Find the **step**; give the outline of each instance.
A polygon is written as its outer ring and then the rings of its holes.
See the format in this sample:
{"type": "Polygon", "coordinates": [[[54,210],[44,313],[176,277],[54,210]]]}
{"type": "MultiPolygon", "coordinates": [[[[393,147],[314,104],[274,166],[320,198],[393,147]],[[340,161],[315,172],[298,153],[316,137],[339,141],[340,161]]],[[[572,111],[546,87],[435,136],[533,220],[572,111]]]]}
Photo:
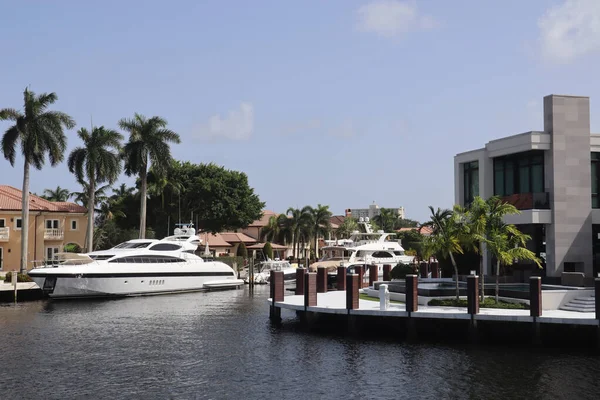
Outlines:
{"type": "Polygon", "coordinates": [[[578,304],[595,306],[595,301],[594,299],[582,298],[577,298],[575,299],[570,301],[569,303],[574,304],[578,304]]]}
{"type": "Polygon", "coordinates": [[[593,307],[588,307],[572,306],[568,304],[561,307],[560,306],[560,310],[570,311],[579,312],[595,312],[595,308],[593,307]]]}

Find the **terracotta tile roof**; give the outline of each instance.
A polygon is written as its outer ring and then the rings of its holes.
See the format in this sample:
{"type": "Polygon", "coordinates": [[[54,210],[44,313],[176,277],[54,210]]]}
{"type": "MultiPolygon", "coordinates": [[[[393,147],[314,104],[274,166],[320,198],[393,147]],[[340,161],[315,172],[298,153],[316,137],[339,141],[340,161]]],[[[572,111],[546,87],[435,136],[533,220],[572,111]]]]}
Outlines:
{"type": "MultiPolygon", "coordinates": [[[[246,248],[249,250],[254,250],[263,249],[265,245],[265,243],[256,243],[258,244],[251,245],[246,248]]],[[[285,250],[289,248],[286,246],[273,243],[271,243],[272,248],[275,250],[285,250]]]]}
{"type": "Polygon", "coordinates": [[[233,245],[229,243],[219,234],[213,234],[199,233],[198,235],[201,241],[201,247],[203,248],[208,239],[209,248],[232,247],[233,245]]]}
{"type": "Polygon", "coordinates": [[[422,227],[406,227],[398,229],[396,232],[404,232],[414,230],[416,230],[423,235],[428,236],[432,234],[432,230],[430,227],[424,226],[420,226],[422,227]]]}
{"type": "Polygon", "coordinates": [[[342,224],[344,221],[346,217],[342,215],[334,215],[336,216],[332,216],[330,219],[331,224],[334,224],[338,226],[342,224]]]}
{"type": "Polygon", "coordinates": [[[274,216],[278,216],[279,214],[269,210],[264,210],[263,212],[263,216],[259,219],[253,222],[248,226],[251,227],[262,227],[267,226],[269,221],[270,217],[274,216]]]}
{"type": "Polygon", "coordinates": [[[227,242],[232,243],[255,243],[258,241],[257,240],[249,236],[242,233],[232,232],[225,232],[220,234],[223,239],[227,242]]]}
{"type": "MultiPolygon", "coordinates": [[[[30,194],[29,207],[30,211],[62,212],[83,213],[87,212],[86,208],[71,202],[52,202],[37,196],[30,194]]],[[[0,185],[0,210],[9,211],[21,211],[22,195],[22,191],[13,187],[6,185],[0,185]]]]}

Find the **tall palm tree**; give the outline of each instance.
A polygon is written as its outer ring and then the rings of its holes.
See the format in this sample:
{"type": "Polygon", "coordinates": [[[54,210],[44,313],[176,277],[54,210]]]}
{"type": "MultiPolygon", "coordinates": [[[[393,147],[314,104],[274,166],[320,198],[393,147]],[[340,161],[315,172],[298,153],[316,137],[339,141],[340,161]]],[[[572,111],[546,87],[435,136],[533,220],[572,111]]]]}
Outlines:
{"type": "Polygon", "coordinates": [[[439,207],[436,212],[432,206],[429,207],[431,214],[431,220],[424,225],[431,227],[433,231],[432,235],[426,238],[425,245],[436,253],[445,256],[449,256],[454,269],[456,289],[456,302],[460,301],[459,300],[458,268],[453,254],[463,254],[464,252],[461,244],[464,226],[462,217],[460,215],[461,210],[455,206],[455,212],[448,210],[441,210],[439,207]]]}
{"type": "Polygon", "coordinates": [[[53,93],[43,93],[38,95],[26,88],[24,94],[24,106],[22,111],[11,108],[0,109],[0,120],[9,120],[16,123],[7,129],[2,139],[2,149],[4,157],[14,166],[17,144],[20,143],[21,153],[24,159],[24,167],[22,193],[22,218],[20,271],[24,272],[27,268],[29,222],[29,185],[30,165],[39,170],[45,165],[46,155],[47,155],[51,165],[55,166],[63,160],[67,140],[63,130],[75,127],[75,121],[67,114],[57,111],[49,111],[48,107],[57,101],[57,95],[53,93]]]}
{"type": "Polygon", "coordinates": [[[87,181],[88,185],[87,195],[88,223],[86,234],[87,239],[86,244],[87,251],[93,251],[93,246],[95,198],[96,185],[101,183],[106,182],[110,185],[117,179],[121,171],[121,166],[119,153],[123,136],[114,130],[108,129],[102,127],[92,127],[91,133],[85,128],[81,128],[78,132],[78,136],[83,142],[83,146],[75,148],[70,154],[68,161],[68,165],[69,171],[75,175],[78,181],[87,181]]]}
{"type": "Polygon", "coordinates": [[[476,196],[471,204],[469,208],[471,236],[478,245],[478,251],[480,255],[481,294],[482,300],[484,296],[485,274],[483,266],[483,255],[487,248],[486,243],[493,231],[504,225],[503,220],[506,215],[517,214],[520,212],[512,204],[502,201],[498,196],[494,196],[484,201],[481,197],[476,196]]]}
{"type": "Polygon", "coordinates": [[[132,187],[128,187],[125,183],[120,184],[116,189],[112,188],[113,196],[110,197],[112,197],[117,196],[115,197],[120,198],[125,197],[134,193],[136,188],[132,187]]]}
{"type": "Polygon", "coordinates": [[[275,243],[279,240],[280,233],[282,227],[278,218],[278,216],[271,216],[268,221],[266,226],[261,229],[260,236],[260,241],[265,241],[265,240],[270,242],[275,243]]]}
{"type": "Polygon", "coordinates": [[[148,119],[142,115],[136,113],[132,119],[123,119],[119,120],[119,126],[130,134],[128,143],[124,146],[123,153],[125,160],[125,171],[128,176],[135,175],[139,176],[141,183],[140,196],[141,200],[140,217],[140,227],[139,238],[145,238],[146,228],[147,179],[150,163],[156,173],[164,173],[166,168],[170,165],[172,159],[169,143],[180,143],[180,138],[178,134],[166,128],[167,121],[157,116],[148,119]]]}
{"type": "MultiPolygon", "coordinates": [[[[70,196],[78,203],[87,208],[89,201],[89,184],[84,181],[79,181],[80,185],[82,185],[82,190],[79,192],[72,192],[70,196]]],[[[107,184],[102,186],[98,188],[94,191],[94,202],[95,212],[98,212],[99,210],[98,206],[103,202],[107,201],[110,198],[106,195],[106,191],[111,187],[107,184]]]]}
{"type": "Polygon", "coordinates": [[[346,217],[336,230],[335,233],[337,239],[346,239],[350,237],[352,233],[358,230],[358,224],[355,218],[350,217],[346,217]]]}
{"type": "Polygon", "coordinates": [[[521,232],[513,225],[502,222],[490,229],[486,243],[491,252],[496,259],[496,274],[495,297],[496,303],[498,303],[499,291],[499,281],[500,265],[512,265],[517,260],[528,260],[532,261],[541,269],[541,264],[535,253],[525,247],[527,242],[531,237],[521,232]]]}
{"type": "Polygon", "coordinates": [[[396,223],[398,219],[397,213],[395,214],[393,209],[383,208],[380,209],[380,213],[373,218],[374,222],[385,232],[392,232],[396,223]]]}
{"type": "Polygon", "coordinates": [[[68,189],[62,188],[58,185],[57,188],[53,190],[54,189],[45,189],[44,192],[43,198],[44,198],[50,201],[57,202],[66,202],[70,196],[70,193],[68,189]]]}
{"type": "Polygon", "coordinates": [[[311,216],[310,206],[306,206],[301,209],[291,207],[287,210],[286,214],[289,218],[288,225],[291,235],[292,241],[292,249],[294,258],[299,258],[299,246],[302,241],[302,239],[305,235],[306,231],[307,222],[311,216]]]}
{"type": "Polygon", "coordinates": [[[319,260],[318,244],[318,240],[319,236],[327,234],[331,229],[331,224],[330,220],[333,213],[329,210],[329,206],[325,206],[318,204],[316,208],[310,208],[311,216],[312,228],[312,232],[314,236],[314,243],[315,257],[319,260]]]}

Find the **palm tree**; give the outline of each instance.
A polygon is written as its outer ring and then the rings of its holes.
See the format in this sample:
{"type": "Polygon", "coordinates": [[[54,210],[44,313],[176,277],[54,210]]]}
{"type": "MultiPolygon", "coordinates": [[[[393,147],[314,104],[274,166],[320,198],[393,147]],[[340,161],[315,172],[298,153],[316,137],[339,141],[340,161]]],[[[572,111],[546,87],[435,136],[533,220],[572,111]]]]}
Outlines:
{"type": "Polygon", "coordinates": [[[52,167],[63,161],[66,148],[66,137],[63,130],[75,127],[75,121],[67,114],[57,111],[49,111],[48,107],[57,101],[57,95],[53,93],[45,93],[38,95],[26,88],[24,94],[24,103],[23,112],[10,108],[0,109],[0,120],[9,120],[16,123],[7,129],[2,139],[2,149],[4,157],[14,166],[17,146],[19,142],[24,160],[24,167],[22,193],[22,219],[20,272],[26,271],[27,267],[29,225],[29,183],[30,165],[39,170],[44,166],[47,154],[52,167]]]}
{"type": "Polygon", "coordinates": [[[396,223],[398,219],[397,214],[394,214],[394,209],[385,208],[380,209],[380,213],[373,218],[374,222],[385,232],[392,232],[396,223]]]}
{"type": "Polygon", "coordinates": [[[508,266],[513,264],[516,260],[528,260],[532,261],[541,269],[540,261],[533,252],[525,247],[528,240],[531,240],[530,236],[522,233],[514,225],[501,222],[497,222],[487,233],[486,244],[492,254],[496,259],[496,274],[495,297],[496,303],[498,303],[499,291],[499,281],[500,265],[504,265],[508,266]]]}
{"type": "Polygon", "coordinates": [[[323,236],[330,232],[331,228],[331,221],[330,221],[332,214],[330,210],[329,211],[329,206],[325,206],[318,204],[316,208],[309,208],[312,216],[311,220],[312,224],[312,232],[314,236],[314,241],[315,257],[319,260],[318,244],[318,240],[319,236],[323,236]]]}
{"type": "MultiPolygon", "coordinates": [[[[82,190],[79,192],[72,192],[70,196],[78,203],[84,206],[87,206],[89,201],[89,184],[83,180],[79,182],[82,186],[82,190]]],[[[106,201],[110,198],[106,195],[106,191],[111,187],[107,184],[102,186],[98,188],[94,191],[94,202],[95,212],[100,211],[98,207],[101,203],[106,201]]]]}
{"type": "Polygon", "coordinates": [[[125,171],[128,176],[136,174],[140,177],[141,184],[140,195],[141,200],[140,217],[140,227],[139,238],[145,238],[146,228],[147,177],[150,162],[156,173],[162,174],[171,163],[172,157],[169,143],[180,143],[180,138],[178,134],[166,128],[168,121],[156,116],[148,119],[142,115],[136,113],[133,119],[123,119],[119,120],[119,126],[130,134],[128,143],[124,146],[123,153],[125,160],[125,171]]]}
{"type": "Polygon", "coordinates": [[[474,241],[478,244],[478,251],[480,255],[481,294],[482,301],[484,297],[485,274],[483,266],[483,255],[486,250],[486,242],[491,235],[492,231],[503,225],[504,216],[519,213],[515,206],[509,203],[502,201],[497,195],[484,201],[481,197],[476,196],[471,204],[469,208],[471,233],[474,241]]]}
{"type": "Polygon", "coordinates": [[[113,196],[112,195],[111,198],[115,197],[120,198],[125,197],[129,195],[131,195],[135,192],[135,188],[133,187],[129,187],[124,183],[123,183],[116,189],[112,188],[113,196]]]}
{"type": "Polygon", "coordinates": [[[91,133],[85,128],[81,128],[78,132],[78,136],[83,142],[83,146],[75,148],[71,153],[68,159],[68,165],[69,171],[75,175],[78,181],[82,182],[87,180],[88,185],[87,192],[88,225],[86,235],[87,239],[86,244],[87,251],[93,251],[93,245],[95,199],[95,195],[96,185],[101,183],[106,182],[110,185],[117,179],[121,169],[119,154],[121,146],[122,135],[114,130],[108,129],[102,127],[92,127],[91,133]]]}
{"type": "Polygon", "coordinates": [[[306,232],[307,221],[311,217],[310,210],[310,206],[306,206],[301,209],[291,207],[287,210],[286,214],[289,218],[288,225],[291,235],[292,242],[292,246],[294,258],[299,258],[299,246],[306,232]]]}
{"type": "Polygon", "coordinates": [[[336,230],[335,232],[336,238],[341,239],[345,239],[350,237],[352,233],[358,230],[358,224],[355,218],[350,217],[346,217],[336,230]]]}
{"type": "Polygon", "coordinates": [[[260,236],[260,240],[262,241],[277,242],[282,228],[279,221],[278,216],[271,216],[268,221],[266,226],[261,229],[260,236]]]}
{"type": "Polygon", "coordinates": [[[68,189],[62,188],[58,185],[57,188],[53,190],[51,189],[46,189],[44,190],[44,194],[42,197],[50,201],[57,202],[66,202],[70,196],[70,193],[68,189]]]}
{"type": "Polygon", "coordinates": [[[458,304],[459,298],[458,268],[453,254],[464,254],[461,242],[464,226],[460,208],[456,206],[454,212],[450,210],[441,210],[439,207],[436,212],[432,206],[429,206],[431,214],[431,220],[425,224],[433,229],[432,235],[425,240],[425,246],[437,253],[444,256],[448,255],[452,263],[454,269],[456,288],[456,300],[458,304]]]}

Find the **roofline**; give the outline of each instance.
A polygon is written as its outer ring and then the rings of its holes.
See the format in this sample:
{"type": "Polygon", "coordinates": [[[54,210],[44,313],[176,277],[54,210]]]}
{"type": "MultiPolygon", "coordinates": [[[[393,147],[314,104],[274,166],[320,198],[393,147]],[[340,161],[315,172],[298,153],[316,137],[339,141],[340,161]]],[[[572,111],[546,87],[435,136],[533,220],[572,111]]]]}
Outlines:
{"type": "Polygon", "coordinates": [[[487,144],[505,140],[511,138],[513,138],[521,136],[525,136],[533,134],[542,134],[547,132],[541,131],[529,131],[525,132],[513,135],[501,137],[501,138],[490,140],[487,144]]]}

